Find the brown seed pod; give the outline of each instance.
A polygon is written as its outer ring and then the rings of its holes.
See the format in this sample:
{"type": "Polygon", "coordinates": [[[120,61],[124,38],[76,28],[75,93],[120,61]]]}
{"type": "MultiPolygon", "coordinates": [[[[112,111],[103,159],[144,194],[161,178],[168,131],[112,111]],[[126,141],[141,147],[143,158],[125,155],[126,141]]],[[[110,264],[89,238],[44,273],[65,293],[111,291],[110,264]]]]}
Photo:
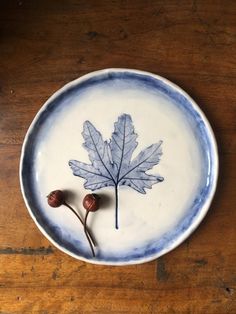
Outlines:
{"type": "Polygon", "coordinates": [[[52,207],[59,207],[63,204],[65,203],[65,196],[63,192],[64,191],[58,190],[54,190],[56,191],[53,191],[47,196],[48,200],[48,204],[52,207]]]}
{"type": "Polygon", "coordinates": [[[84,197],[83,201],[83,205],[84,207],[87,211],[91,211],[93,212],[98,210],[99,209],[99,205],[100,197],[96,194],[88,194],[84,197]]]}

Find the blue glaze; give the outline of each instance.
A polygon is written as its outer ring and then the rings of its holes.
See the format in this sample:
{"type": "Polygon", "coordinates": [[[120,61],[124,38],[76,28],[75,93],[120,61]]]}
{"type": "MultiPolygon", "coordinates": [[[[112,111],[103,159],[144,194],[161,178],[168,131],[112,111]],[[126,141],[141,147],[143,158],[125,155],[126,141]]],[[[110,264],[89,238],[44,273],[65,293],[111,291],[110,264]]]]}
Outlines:
{"type": "Polygon", "coordinates": [[[79,240],[72,239],[67,232],[66,236],[61,229],[46,218],[41,207],[40,198],[35,191],[37,184],[35,177],[34,167],[36,150],[36,144],[42,135],[42,130],[45,123],[50,116],[61,110],[65,101],[70,97],[81,94],[86,90],[94,86],[102,85],[108,81],[117,84],[133,85],[162,93],[166,97],[170,98],[176,105],[179,109],[183,111],[187,118],[194,126],[195,135],[201,149],[203,166],[203,184],[191,207],[190,207],[185,216],[172,230],[163,235],[161,239],[155,240],[142,247],[137,248],[127,252],[121,252],[115,255],[108,255],[97,252],[96,260],[102,262],[111,263],[136,262],[157,255],[163,250],[168,249],[184,232],[190,228],[201,211],[202,206],[204,205],[210,194],[216,178],[215,170],[214,147],[211,136],[201,116],[193,107],[191,101],[176,89],[160,79],[147,75],[124,70],[125,71],[102,73],[93,77],[86,79],[78,84],[69,87],[54,99],[48,103],[45,109],[41,112],[29,134],[24,149],[21,171],[22,184],[24,188],[24,193],[30,208],[37,222],[56,243],[63,248],[76,255],[89,259],[90,255],[79,240]]]}

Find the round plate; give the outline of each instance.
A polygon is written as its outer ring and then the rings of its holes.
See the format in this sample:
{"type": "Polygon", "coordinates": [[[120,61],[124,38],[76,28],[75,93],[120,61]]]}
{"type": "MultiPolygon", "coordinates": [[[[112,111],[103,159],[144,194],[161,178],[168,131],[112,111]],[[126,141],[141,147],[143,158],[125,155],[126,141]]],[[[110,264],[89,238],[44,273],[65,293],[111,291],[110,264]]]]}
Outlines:
{"type": "Polygon", "coordinates": [[[20,175],[21,187],[25,202],[31,216],[44,235],[57,247],[66,253],[81,260],[98,264],[121,265],[143,263],[154,259],[170,251],[186,239],[197,227],[205,215],[211,203],[216,187],[218,171],[218,159],[216,143],[212,130],[205,116],[193,100],[180,88],[162,77],[142,71],[126,69],[107,69],[88,74],[66,85],[49,98],[34,119],[26,135],[23,145],[20,166],[20,175]],[[88,215],[88,227],[96,239],[95,257],[93,257],[81,223],[75,215],[64,205],[54,209],[48,205],[46,196],[52,191],[58,189],[65,191],[68,203],[84,218],[85,214],[82,204],[83,196],[93,192],[101,196],[101,209],[88,215]]]}

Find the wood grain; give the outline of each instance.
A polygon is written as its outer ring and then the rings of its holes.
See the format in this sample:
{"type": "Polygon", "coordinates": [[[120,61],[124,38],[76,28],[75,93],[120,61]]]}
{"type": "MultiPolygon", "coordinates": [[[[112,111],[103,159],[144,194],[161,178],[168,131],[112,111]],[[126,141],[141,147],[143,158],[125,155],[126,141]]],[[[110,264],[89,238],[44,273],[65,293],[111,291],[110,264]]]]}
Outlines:
{"type": "Polygon", "coordinates": [[[2,0],[0,4],[0,314],[37,313],[43,314],[60,313],[72,314],[81,313],[220,313],[236,313],[236,175],[235,170],[236,136],[236,1],[160,1],[142,0],[99,1],[95,0],[35,1],[16,1],[2,0]],[[141,265],[120,267],[95,266],[75,260],[54,248],[37,229],[26,210],[19,188],[18,169],[22,142],[28,127],[38,110],[50,95],[66,83],[88,72],[108,67],[121,67],[136,68],[153,72],[168,78],[182,87],[196,100],[209,119],[216,134],[220,157],[220,175],[217,193],[210,210],[202,224],[192,236],[175,250],[155,261],[141,265]]]}

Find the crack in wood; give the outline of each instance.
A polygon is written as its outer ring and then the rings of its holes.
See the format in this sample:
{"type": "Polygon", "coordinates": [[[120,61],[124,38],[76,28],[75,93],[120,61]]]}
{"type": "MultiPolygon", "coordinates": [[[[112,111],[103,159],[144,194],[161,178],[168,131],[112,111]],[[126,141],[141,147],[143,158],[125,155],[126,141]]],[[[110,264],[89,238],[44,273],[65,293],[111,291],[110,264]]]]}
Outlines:
{"type": "Polygon", "coordinates": [[[53,250],[51,246],[47,247],[43,247],[35,248],[28,247],[20,248],[10,248],[12,247],[2,248],[0,250],[0,255],[48,255],[53,254],[54,251],[53,250]]]}

